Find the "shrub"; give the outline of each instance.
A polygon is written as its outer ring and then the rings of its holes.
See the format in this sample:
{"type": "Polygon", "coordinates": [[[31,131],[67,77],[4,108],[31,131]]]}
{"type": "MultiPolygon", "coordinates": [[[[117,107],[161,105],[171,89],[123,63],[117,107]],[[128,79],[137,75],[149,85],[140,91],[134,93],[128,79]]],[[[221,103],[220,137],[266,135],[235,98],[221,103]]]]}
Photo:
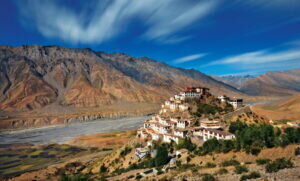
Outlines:
{"type": "Polygon", "coordinates": [[[242,175],[241,179],[239,180],[244,181],[250,179],[256,179],[261,177],[260,173],[258,172],[251,172],[250,174],[242,175]]]}
{"type": "Polygon", "coordinates": [[[187,138],[182,139],[181,138],[176,146],[176,149],[180,149],[184,148],[190,151],[191,151],[195,150],[196,146],[191,142],[191,139],[186,137],[187,138]]]}
{"type": "Polygon", "coordinates": [[[169,162],[168,151],[165,145],[161,145],[161,146],[157,148],[157,154],[154,160],[155,166],[158,167],[162,165],[164,165],[168,163],[169,162]]]}
{"type": "Polygon", "coordinates": [[[300,147],[299,147],[295,149],[295,154],[296,156],[300,155],[300,147]]]}
{"type": "Polygon", "coordinates": [[[257,159],[256,161],[257,165],[264,165],[270,162],[272,160],[268,159],[257,159]]]}
{"type": "Polygon", "coordinates": [[[104,173],[108,170],[107,169],[104,164],[102,165],[101,166],[99,170],[100,173],[104,173]]]}
{"type": "Polygon", "coordinates": [[[228,160],[221,163],[221,166],[227,167],[225,166],[231,166],[240,165],[240,164],[237,160],[231,159],[233,160],[228,160]]]}
{"type": "Polygon", "coordinates": [[[179,166],[177,165],[178,170],[185,170],[190,169],[196,166],[193,164],[183,164],[179,166]]]}
{"type": "Polygon", "coordinates": [[[207,162],[205,167],[208,168],[215,168],[216,166],[216,164],[209,162],[207,162]]]}
{"type": "Polygon", "coordinates": [[[291,160],[287,160],[284,158],[279,158],[274,161],[267,164],[265,168],[266,168],[266,172],[270,173],[279,171],[281,169],[288,168],[292,168],[293,166],[293,162],[292,164],[291,160]]]}
{"type": "Polygon", "coordinates": [[[202,176],[202,181],[216,181],[215,177],[213,175],[209,174],[206,174],[202,176]]]}
{"type": "Polygon", "coordinates": [[[188,156],[186,159],[187,162],[190,162],[191,160],[192,159],[188,156]]]}
{"type": "Polygon", "coordinates": [[[242,122],[238,120],[236,121],[231,123],[229,127],[229,132],[235,134],[236,131],[240,131],[246,128],[247,128],[247,124],[242,122]]]}
{"type": "Polygon", "coordinates": [[[91,180],[88,175],[83,174],[73,175],[68,175],[64,174],[60,176],[59,181],[91,181],[91,180]]]}
{"type": "Polygon", "coordinates": [[[134,178],[138,180],[142,178],[144,176],[138,175],[134,178]]]}
{"type": "Polygon", "coordinates": [[[236,165],[235,168],[235,173],[239,174],[243,173],[248,172],[248,171],[247,167],[238,165],[236,165]]]}
{"type": "Polygon", "coordinates": [[[120,153],[120,156],[123,157],[127,155],[127,154],[131,152],[132,148],[126,146],[120,153]]]}
{"type": "Polygon", "coordinates": [[[220,168],[217,173],[217,174],[221,175],[229,173],[228,172],[228,170],[224,168],[220,168]]]}

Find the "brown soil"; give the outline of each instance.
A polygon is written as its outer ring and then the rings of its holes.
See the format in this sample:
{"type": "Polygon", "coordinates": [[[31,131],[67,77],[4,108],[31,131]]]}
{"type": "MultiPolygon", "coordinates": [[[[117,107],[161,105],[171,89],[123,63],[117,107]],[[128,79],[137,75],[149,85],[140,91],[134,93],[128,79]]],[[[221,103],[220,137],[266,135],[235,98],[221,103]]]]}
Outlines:
{"type": "Polygon", "coordinates": [[[266,116],[268,118],[272,120],[279,120],[284,119],[295,120],[299,120],[300,118],[300,95],[299,95],[287,98],[261,105],[252,106],[251,109],[256,113],[260,115],[266,116]]]}
{"type": "Polygon", "coordinates": [[[136,130],[126,130],[128,131],[114,132],[106,133],[96,134],[78,137],[73,140],[71,140],[68,144],[80,146],[88,147],[92,147],[111,148],[115,148],[120,147],[126,144],[129,140],[132,137],[136,134],[136,130]]]}

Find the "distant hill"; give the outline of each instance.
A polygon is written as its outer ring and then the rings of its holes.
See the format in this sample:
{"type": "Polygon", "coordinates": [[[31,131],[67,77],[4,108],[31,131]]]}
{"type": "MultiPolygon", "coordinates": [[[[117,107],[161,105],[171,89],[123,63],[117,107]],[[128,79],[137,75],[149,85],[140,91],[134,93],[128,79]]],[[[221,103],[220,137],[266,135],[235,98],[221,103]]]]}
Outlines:
{"type": "Polygon", "coordinates": [[[253,111],[260,115],[263,115],[269,118],[269,119],[276,120],[286,119],[291,120],[300,120],[300,94],[293,96],[288,98],[282,99],[272,102],[271,102],[268,104],[261,105],[257,105],[252,108],[253,111]]]}
{"type": "Polygon", "coordinates": [[[243,85],[240,89],[241,91],[250,95],[271,96],[281,96],[294,95],[299,93],[300,89],[300,69],[294,69],[296,70],[292,70],[280,72],[268,72],[250,80],[243,84],[243,85]]]}
{"type": "Polygon", "coordinates": [[[210,75],[210,76],[219,81],[223,82],[236,88],[239,89],[244,85],[244,83],[254,78],[255,78],[255,76],[249,75],[232,75],[220,76],[210,75]]]}
{"type": "Polygon", "coordinates": [[[33,45],[31,46],[22,46],[18,47],[0,46],[0,109],[8,111],[26,111],[39,109],[51,105],[54,107],[57,105],[68,107],[86,108],[95,107],[104,107],[108,105],[113,105],[122,102],[126,105],[137,102],[148,103],[159,103],[169,96],[180,91],[187,86],[202,86],[210,88],[212,93],[240,96],[244,95],[238,90],[224,83],[217,81],[210,77],[198,71],[176,68],[160,62],[143,57],[141,58],[136,58],[120,53],[107,53],[94,51],[90,49],[76,49],[54,46],[41,46],[33,45]]]}

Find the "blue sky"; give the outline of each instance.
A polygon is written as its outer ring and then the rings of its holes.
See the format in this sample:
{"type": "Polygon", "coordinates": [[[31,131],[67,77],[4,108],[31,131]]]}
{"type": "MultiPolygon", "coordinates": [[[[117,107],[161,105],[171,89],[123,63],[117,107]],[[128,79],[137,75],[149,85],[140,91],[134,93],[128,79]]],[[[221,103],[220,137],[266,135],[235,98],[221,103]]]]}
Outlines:
{"type": "Polygon", "coordinates": [[[16,46],[27,44],[58,45],[70,47],[89,48],[96,50],[110,52],[122,52],[135,57],[145,56],[178,67],[196,69],[208,74],[222,75],[235,74],[239,75],[248,74],[256,75],[269,71],[277,71],[300,68],[300,0],[294,0],[166,0],[91,0],[87,1],[73,0],[2,0],[0,8],[0,36],[1,44],[16,46]]]}

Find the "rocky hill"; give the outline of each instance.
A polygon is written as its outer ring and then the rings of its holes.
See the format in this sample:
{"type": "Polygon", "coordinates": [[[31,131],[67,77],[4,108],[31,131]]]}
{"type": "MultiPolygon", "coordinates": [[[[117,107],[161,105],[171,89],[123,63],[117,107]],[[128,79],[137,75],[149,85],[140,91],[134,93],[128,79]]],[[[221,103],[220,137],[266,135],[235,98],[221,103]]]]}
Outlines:
{"type": "Polygon", "coordinates": [[[272,96],[279,96],[294,95],[300,92],[300,70],[298,69],[294,69],[296,70],[292,70],[280,72],[268,72],[246,82],[240,89],[242,91],[246,93],[251,95],[272,96]]]}
{"type": "Polygon", "coordinates": [[[0,109],[7,111],[25,111],[39,109],[49,105],[61,105],[71,107],[102,107],[108,105],[113,105],[120,102],[130,103],[135,102],[158,103],[168,96],[183,89],[185,87],[193,85],[209,87],[214,94],[223,93],[230,95],[242,95],[237,89],[215,80],[198,71],[175,68],[148,58],[136,58],[120,53],[111,53],[97,52],[90,49],[73,49],[55,46],[38,46],[37,45],[16,47],[0,46],[0,109]]]}
{"type": "Polygon", "coordinates": [[[254,78],[255,78],[255,76],[249,75],[234,75],[218,76],[210,75],[210,76],[219,81],[223,82],[236,88],[239,89],[248,81],[254,78]]]}

